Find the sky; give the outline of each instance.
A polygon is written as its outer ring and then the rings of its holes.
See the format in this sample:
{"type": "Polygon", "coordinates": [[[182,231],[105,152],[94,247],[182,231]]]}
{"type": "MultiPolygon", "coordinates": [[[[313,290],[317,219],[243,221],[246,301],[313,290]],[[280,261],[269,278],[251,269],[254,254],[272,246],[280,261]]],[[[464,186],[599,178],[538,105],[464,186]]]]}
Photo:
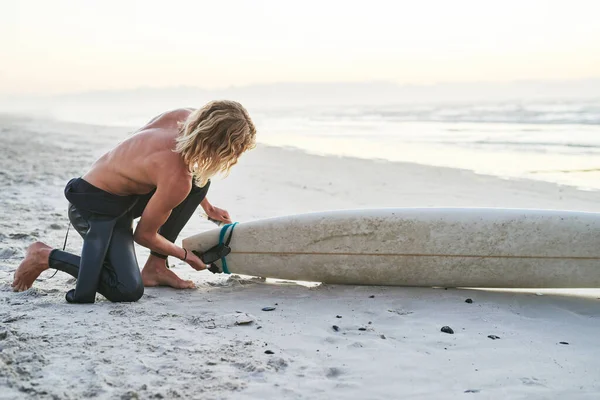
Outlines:
{"type": "Polygon", "coordinates": [[[311,0],[295,1],[253,0],[203,1],[165,0],[0,0],[0,95],[51,94],[150,87],[192,86],[212,88],[283,82],[350,82],[387,81],[402,84],[427,84],[443,82],[506,82],[518,80],[571,80],[600,77],[600,0],[513,0],[493,1],[475,0],[363,1],[311,0]]]}

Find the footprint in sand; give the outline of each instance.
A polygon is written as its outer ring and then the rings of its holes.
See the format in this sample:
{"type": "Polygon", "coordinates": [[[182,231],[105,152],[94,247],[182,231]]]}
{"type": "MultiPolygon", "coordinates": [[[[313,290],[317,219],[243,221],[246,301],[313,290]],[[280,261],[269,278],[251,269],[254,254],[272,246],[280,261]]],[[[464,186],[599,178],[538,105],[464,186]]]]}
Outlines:
{"type": "Polygon", "coordinates": [[[534,377],[528,378],[529,377],[524,377],[519,379],[521,380],[521,381],[524,385],[529,386],[538,386],[545,387],[545,384],[541,382],[541,381],[534,377]]]}
{"type": "Polygon", "coordinates": [[[336,378],[343,374],[343,371],[340,369],[336,367],[331,367],[327,369],[326,376],[328,378],[336,378]]]}

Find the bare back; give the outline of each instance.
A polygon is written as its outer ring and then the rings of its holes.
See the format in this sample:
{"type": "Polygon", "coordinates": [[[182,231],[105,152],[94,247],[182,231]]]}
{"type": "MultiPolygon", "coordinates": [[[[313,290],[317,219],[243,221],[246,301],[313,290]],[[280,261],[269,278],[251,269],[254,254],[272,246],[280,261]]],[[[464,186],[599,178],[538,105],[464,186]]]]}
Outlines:
{"type": "Polygon", "coordinates": [[[167,112],[155,118],[130,137],[105,154],[97,160],[83,178],[91,184],[112,194],[119,195],[146,194],[156,188],[161,180],[167,179],[171,182],[186,181],[191,181],[191,174],[179,154],[173,152],[175,145],[175,140],[179,132],[178,123],[184,121],[192,111],[188,109],[180,109],[173,111],[167,112]]]}

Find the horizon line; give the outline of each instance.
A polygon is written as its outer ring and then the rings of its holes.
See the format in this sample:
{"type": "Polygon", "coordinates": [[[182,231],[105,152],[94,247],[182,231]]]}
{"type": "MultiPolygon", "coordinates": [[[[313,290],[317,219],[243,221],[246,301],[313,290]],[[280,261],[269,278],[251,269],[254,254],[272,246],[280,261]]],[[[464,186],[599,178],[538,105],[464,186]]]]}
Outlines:
{"type": "Polygon", "coordinates": [[[187,85],[155,86],[150,86],[146,85],[119,89],[115,88],[80,90],[57,93],[49,93],[45,94],[41,93],[0,93],[0,97],[34,97],[41,98],[84,95],[91,94],[129,92],[148,90],[172,90],[176,89],[193,90],[212,92],[274,86],[297,85],[317,86],[340,85],[356,86],[361,85],[385,85],[398,88],[430,88],[438,86],[463,85],[467,86],[488,85],[499,86],[531,84],[573,84],[594,81],[600,82],[600,75],[592,77],[569,79],[519,79],[504,81],[487,81],[483,80],[471,81],[442,81],[427,83],[400,83],[389,80],[336,81],[282,81],[274,82],[254,83],[242,85],[230,85],[210,88],[201,86],[187,85]]]}

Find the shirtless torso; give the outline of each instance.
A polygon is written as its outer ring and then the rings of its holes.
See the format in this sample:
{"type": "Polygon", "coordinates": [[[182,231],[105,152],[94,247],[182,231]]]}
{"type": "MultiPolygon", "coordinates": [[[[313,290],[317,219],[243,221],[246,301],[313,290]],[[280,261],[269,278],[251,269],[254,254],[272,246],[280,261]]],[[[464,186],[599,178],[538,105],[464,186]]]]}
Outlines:
{"type": "MultiPolygon", "coordinates": [[[[156,188],[156,192],[149,201],[136,228],[134,239],[138,244],[164,254],[183,259],[184,254],[183,250],[157,233],[159,229],[165,222],[173,209],[186,198],[192,187],[192,175],[179,154],[174,152],[176,138],[179,132],[179,122],[184,121],[193,110],[181,109],[165,113],[155,118],[129,138],[98,159],[82,178],[91,184],[110,193],[118,195],[146,194],[156,188]]],[[[190,253],[185,260],[193,267],[198,270],[206,268],[199,258],[190,253]]],[[[203,208],[208,203],[205,198],[203,208]]]]}
{"type": "Polygon", "coordinates": [[[116,195],[145,194],[164,183],[174,182],[178,184],[185,184],[191,182],[191,175],[179,154],[173,152],[175,141],[179,131],[179,122],[185,120],[193,110],[187,109],[181,109],[161,114],[155,118],[113,149],[98,159],[83,177],[87,181],[93,185],[116,195]]]}

